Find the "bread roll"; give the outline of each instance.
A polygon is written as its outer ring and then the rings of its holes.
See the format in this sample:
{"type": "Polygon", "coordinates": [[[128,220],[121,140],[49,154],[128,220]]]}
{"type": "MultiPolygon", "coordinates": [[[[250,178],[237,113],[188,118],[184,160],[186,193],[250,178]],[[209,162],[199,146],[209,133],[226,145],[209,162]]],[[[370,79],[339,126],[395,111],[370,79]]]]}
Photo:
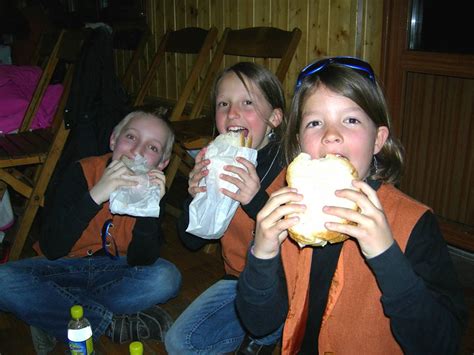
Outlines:
{"type": "Polygon", "coordinates": [[[137,155],[134,160],[131,159],[124,155],[119,159],[127,166],[127,167],[137,175],[146,174],[150,169],[147,164],[146,158],[142,157],[141,155],[137,155]]]}
{"type": "Polygon", "coordinates": [[[356,190],[352,185],[352,180],[358,177],[357,171],[347,159],[330,153],[324,158],[312,160],[309,154],[301,153],[292,162],[288,167],[286,178],[289,186],[297,188],[299,193],[304,196],[302,203],[307,206],[304,213],[298,214],[301,222],[289,229],[289,235],[302,246],[308,245],[317,246],[324,246],[327,242],[334,243],[344,241],[349,236],[337,232],[329,231],[323,226],[327,222],[349,223],[350,222],[322,212],[323,206],[337,206],[357,210],[358,206],[353,202],[335,195],[336,190],[348,188],[356,190]]]}
{"type": "Polygon", "coordinates": [[[252,142],[252,138],[251,136],[247,137],[241,132],[226,132],[228,133],[221,134],[216,137],[214,141],[215,142],[219,142],[228,144],[237,147],[246,147],[251,148],[252,142]]]}

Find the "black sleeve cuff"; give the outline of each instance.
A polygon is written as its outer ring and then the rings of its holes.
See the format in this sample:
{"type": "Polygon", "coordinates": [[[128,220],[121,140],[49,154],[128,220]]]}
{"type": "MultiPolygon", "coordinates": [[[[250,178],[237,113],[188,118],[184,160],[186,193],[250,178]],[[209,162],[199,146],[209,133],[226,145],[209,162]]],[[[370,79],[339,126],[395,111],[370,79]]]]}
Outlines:
{"type": "Polygon", "coordinates": [[[260,259],[254,256],[250,250],[247,257],[247,264],[245,276],[249,286],[253,289],[262,291],[267,290],[275,286],[275,276],[277,272],[279,264],[280,256],[279,254],[271,259],[260,259]]]}
{"type": "Polygon", "coordinates": [[[247,215],[254,220],[256,220],[256,217],[259,211],[263,208],[267,201],[268,201],[269,197],[267,193],[264,189],[260,189],[251,201],[246,206],[242,205],[242,208],[247,215]]]}
{"type": "Polygon", "coordinates": [[[137,235],[149,235],[158,238],[158,234],[160,233],[160,222],[157,218],[153,217],[138,217],[136,220],[133,231],[134,236],[137,235]]]}
{"type": "Polygon", "coordinates": [[[103,205],[98,205],[92,198],[89,192],[86,192],[78,201],[78,205],[74,208],[76,215],[75,213],[76,218],[81,224],[84,223],[88,225],[89,223],[96,215],[101,209],[103,205]]]}
{"type": "Polygon", "coordinates": [[[190,250],[194,251],[198,250],[207,244],[208,244],[214,240],[204,239],[187,232],[186,231],[189,224],[189,206],[193,198],[188,197],[183,204],[183,210],[177,221],[176,228],[177,226],[178,235],[183,245],[190,250]]]}
{"type": "Polygon", "coordinates": [[[151,265],[158,259],[160,252],[160,248],[163,241],[163,236],[159,219],[151,217],[138,217],[134,226],[132,239],[127,250],[127,263],[132,266],[145,265],[151,265]]]}
{"type": "Polygon", "coordinates": [[[395,241],[391,246],[391,247],[381,254],[366,261],[375,274],[377,279],[378,284],[384,296],[389,298],[396,297],[403,294],[410,289],[415,288],[418,281],[418,278],[414,272],[411,265],[395,241]]]}

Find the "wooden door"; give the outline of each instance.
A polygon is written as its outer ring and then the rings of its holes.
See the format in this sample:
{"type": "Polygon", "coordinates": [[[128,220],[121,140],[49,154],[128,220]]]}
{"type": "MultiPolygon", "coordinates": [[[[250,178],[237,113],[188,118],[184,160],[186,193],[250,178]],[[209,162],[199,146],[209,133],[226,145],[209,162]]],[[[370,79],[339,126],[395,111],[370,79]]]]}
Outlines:
{"type": "MultiPolygon", "coordinates": [[[[474,150],[472,142],[474,141],[474,56],[469,49],[462,54],[410,50],[410,26],[416,19],[411,8],[412,0],[385,0],[381,76],[391,113],[395,133],[401,140],[406,149],[406,170],[400,187],[403,191],[430,206],[439,218],[444,235],[449,244],[474,252],[474,150]]],[[[459,17],[463,18],[462,9],[457,8],[459,17]]],[[[441,29],[446,23],[439,22],[441,29]]],[[[472,36],[468,35],[469,41],[472,42],[472,36]]],[[[466,43],[469,48],[473,43],[466,43]]]]}

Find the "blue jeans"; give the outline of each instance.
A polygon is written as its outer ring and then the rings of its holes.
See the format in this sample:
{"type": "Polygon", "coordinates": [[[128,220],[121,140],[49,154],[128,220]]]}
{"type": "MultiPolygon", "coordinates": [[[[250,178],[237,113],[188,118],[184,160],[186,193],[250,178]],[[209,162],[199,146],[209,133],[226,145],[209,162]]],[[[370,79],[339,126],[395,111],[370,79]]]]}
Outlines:
{"type": "Polygon", "coordinates": [[[172,263],[160,258],[151,266],[128,266],[125,256],[115,260],[105,257],[65,258],[51,261],[43,257],[25,259],[0,265],[0,310],[14,314],[28,324],[42,329],[62,341],[67,341],[67,328],[70,317],[70,307],[78,303],[84,307],[84,315],[91,323],[94,339],[100,337],[110,325],[114,314],[132,314],[168,300],[177,295],[181,282],[180,272],[172,263]]]}
{"type": "MultiPolygon", "coordinates": [[[[235,302],[237,291],[237,280],[220,280],[205,291],[180,315],[166,335],[165,344],[167,352],[172,355],[177,354],[181,355],[188,354],[220,354],[234,351],[241,343],[246,333],[236,313],[235,302]]],[[[264,338],[254,339],[257,343],[264,345],[275,344],[281,337],[282,328],[264,338]]]]}

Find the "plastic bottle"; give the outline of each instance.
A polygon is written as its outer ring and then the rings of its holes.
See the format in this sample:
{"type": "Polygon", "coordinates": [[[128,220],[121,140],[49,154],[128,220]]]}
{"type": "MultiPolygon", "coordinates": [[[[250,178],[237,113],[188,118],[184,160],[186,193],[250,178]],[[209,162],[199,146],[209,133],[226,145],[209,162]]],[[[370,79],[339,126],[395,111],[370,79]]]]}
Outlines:
{"type": "Polygon", "coordinates": [[[143,355],[143,344],[139,341],[135,341],[131,343],[130,343],[129,347],[130,353],[130,355],[143,355]]]}
{"type": "Polygon", "coordinates": [[[92,334],[91,326],[89,322],[83,315],[83,310],[82,306],[78,305],[74,305],[71,309],[71,315],[72,319],[68,325],[68,334],[69,346],[71,355],[89,355],[94,354],[92,334]]]}

